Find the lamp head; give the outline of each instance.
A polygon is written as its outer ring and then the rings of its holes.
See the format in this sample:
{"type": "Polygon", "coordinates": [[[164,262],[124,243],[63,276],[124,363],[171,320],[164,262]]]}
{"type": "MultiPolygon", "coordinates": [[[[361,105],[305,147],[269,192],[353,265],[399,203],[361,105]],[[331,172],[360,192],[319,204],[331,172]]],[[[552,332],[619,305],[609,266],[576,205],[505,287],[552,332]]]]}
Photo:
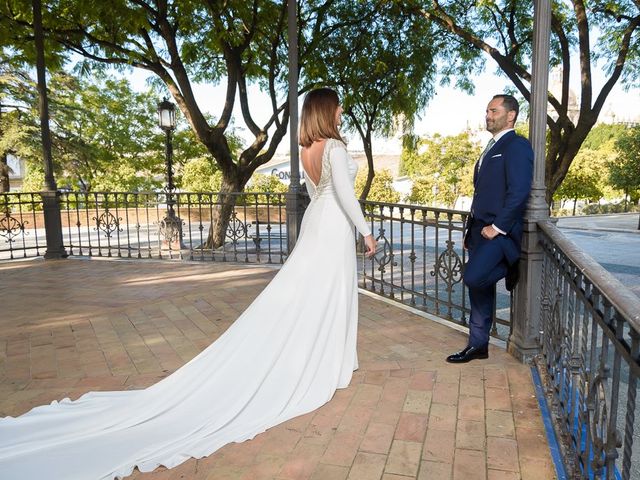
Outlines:
{"type": "Polygon", "coordinates": [[[175,105],[171,102],[165,97],[158,105],[158,123],[161,128],[166,131],[169,130],[173,130],[176,126],[176,118],[175,105]]]}

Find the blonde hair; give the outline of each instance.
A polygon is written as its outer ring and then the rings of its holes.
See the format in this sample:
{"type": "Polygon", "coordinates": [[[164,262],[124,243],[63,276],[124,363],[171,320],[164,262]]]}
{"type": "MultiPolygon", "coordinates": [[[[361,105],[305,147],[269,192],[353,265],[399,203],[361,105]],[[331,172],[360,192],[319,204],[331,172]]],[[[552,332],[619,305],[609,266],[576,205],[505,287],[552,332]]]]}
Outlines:
{"type": "Polygon", "coordinates": [[[299,131],[299,146],[308,147],[312,145],[314,141],[331,138],[344,141],[340,135],[336,123],[336,112],[339,105],[339,99],[337,94],[334,90],[327,88],[318,88],[307,93],[303,105],[301,115],[299,131]]]}

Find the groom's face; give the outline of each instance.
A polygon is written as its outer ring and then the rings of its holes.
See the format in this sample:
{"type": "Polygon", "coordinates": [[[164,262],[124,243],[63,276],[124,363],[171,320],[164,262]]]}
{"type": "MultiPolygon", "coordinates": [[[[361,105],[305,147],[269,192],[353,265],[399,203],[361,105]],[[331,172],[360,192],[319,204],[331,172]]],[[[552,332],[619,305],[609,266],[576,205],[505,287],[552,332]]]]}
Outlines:
{"type": "Polygon", "coordinates": [[[503,103],[503,98],[495,98],[490,101],[487,107],[485,119],[486,123],[486,129],[494,135],[508,128],[512,128],[515,120],[515,111],[507,111],[503,103]]]}

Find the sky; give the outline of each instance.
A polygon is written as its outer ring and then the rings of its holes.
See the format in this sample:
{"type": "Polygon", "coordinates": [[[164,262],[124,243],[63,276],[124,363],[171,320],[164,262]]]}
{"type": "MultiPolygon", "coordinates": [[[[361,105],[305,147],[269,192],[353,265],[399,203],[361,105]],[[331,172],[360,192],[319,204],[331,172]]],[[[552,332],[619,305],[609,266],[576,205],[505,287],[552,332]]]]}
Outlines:
{"type": "MultiPolygon", "coordinates": [[[[496,75],[491,69],[492,65],[488,61],[486,71],[474,78],[475,94],[469,95],[452,87],[437,87],[434,97],[431,99],[415,124],[415,133],[422,136],[441,135],[455,135],[467,129],[483,132],[485,106],[493,95],[512,87],[512,83],[505,77],[496,75]]],[[[610,94],[599,119],[604,122],[613,112],[617,121],[640,121],[640,89],[625,92],[618,82],[610,94]]],[[[221,105],[224,101],[227,85],[196,84],[193,91],[201,108],[215,116],[219,114],[221,105]]],[[[266,122],[270,114],[270,101],[268,95],[260,91],[258,85],[249,85],[250,109],[259,126],[266,122]]],[[[377,138],[374,142],[374,153],[383,154],[400,154],[400,139],[387,139],[377,138]]],[[[236,128],[247,144],[253,141],[253,136],[244,126],[240,112],[239,101],[236,101],[234,113],[236,128]]],[[[148,88],[146,82],[147,72],[136,70],[127,75],[134,89],[143,91],[148,88]]],[[[603,72],[594,67],[593,72],[594,92],[599,92],[605,80],[603,72]]],[[[356,132],[348,135],[350,150],[355,151],[363,150],[356,132]]],[[[289,142],[285,136],[276,153],[287,154],[289,150],[289,142]]],[[[572,78],[572,87],[577,93],[579,86],[575,67],[572,78]]],[[[478,133],[478,140],[483,142],[489,139],[489,133],[478,133]]],[[[300,107],[303,99],[299,98],[300,107]]]]}

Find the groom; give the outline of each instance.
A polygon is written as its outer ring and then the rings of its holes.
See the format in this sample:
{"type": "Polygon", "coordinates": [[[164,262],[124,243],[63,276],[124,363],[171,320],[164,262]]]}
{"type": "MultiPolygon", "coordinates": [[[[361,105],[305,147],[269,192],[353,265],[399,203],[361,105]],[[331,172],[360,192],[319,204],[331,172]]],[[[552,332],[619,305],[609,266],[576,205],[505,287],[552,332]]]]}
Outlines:
{"type": "Polygon", "coordinates": [[[474,195],[464,235],[464,245],[469,251],[469,259],[464,268],[464,282],[468,288],[470,301],[469,338],[468,345],[462,350],[447,357],[447,363],[464,363],[474,359],[488,358],[488,345],[495,301],[495,284],[506,275],[506,286],[509,291],[513,289],[518,279],[518,265],[523,227],[523,215],[531,188],[533,168],[533,152],[529,141],[515,133],[514,126],[519,110],[518,102],[513,96],[501,94],[493,97],[486,109],[486,128],[493,136],[478,161],[474,173],[474,195]]]}

